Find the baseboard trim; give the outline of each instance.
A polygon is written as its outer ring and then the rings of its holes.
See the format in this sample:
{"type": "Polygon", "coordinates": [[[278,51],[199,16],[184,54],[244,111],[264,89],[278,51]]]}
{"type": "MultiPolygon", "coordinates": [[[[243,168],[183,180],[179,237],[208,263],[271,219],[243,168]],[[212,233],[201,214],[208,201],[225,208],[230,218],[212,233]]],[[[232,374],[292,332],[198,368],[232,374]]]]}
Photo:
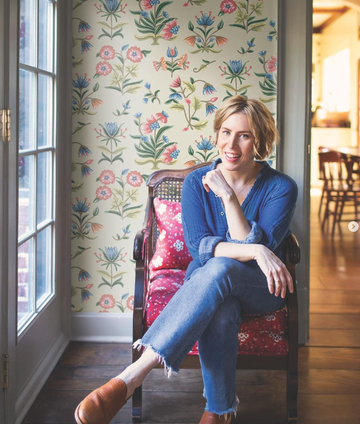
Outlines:
{"type": "Polygon", "coordinates": [[[93,342],[114,343],[132,343],[132,337],[133,313],[113,313],[109,314],[101,313],[82,313],[72,313],[71,320],[71,340],[74,341],[93,342]]]}
{"type": "Polygon", "coordinates": [[[40,364],[31,376],[25,385],[20,394],[17,398],[15,404],[15,418],[16,416],[15,424],[21,424],[27,413],[44,385],[68,344],[69,341],[63,333],[60,333],[59,335],[52,345],[48,350],[41,361],[40,364]]]}

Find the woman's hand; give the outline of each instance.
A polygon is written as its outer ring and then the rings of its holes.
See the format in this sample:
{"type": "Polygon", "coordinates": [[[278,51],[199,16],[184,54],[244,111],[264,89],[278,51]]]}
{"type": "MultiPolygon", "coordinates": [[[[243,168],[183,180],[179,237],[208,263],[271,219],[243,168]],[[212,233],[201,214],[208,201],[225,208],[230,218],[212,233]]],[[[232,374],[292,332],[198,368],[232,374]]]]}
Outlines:
{"type": "Polygon", "coordinates": [[[289,272],[283,262],[270,250],[266,246],[260,245],[256,245],[256,254],[254,258],[262,271],[266,276],[270,293],[273,294],[274,292],[274,284],[275,286],[275,296],[279,296],[280,293],[282,298],[285,298],[286,294],[287,287],[292,294],[294,290],[292,278],[289,272]]]}
{"type": "Polygon", "coordinates": [[[207,172],[205,176],[202,177],[202,182],[204,187],[207,192],[213,191],[215,195],[216,195],[222,198],[225,196],[230,196],[234,194],[233,189],[229,185],[225,179],[222,173],[219,169],[214,169],[214,170],[207,172]]]}

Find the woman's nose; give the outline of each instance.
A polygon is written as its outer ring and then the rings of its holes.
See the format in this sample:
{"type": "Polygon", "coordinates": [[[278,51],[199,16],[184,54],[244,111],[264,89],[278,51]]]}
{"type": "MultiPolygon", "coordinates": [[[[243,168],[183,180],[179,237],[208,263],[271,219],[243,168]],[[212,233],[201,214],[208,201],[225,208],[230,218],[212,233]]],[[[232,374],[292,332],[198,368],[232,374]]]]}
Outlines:
{"type": "Polygon", "coordinates": [[[228,147],[230,148],[234,148],[236,145],[236,138],[235,136],[231,136],[228,140],[228,147]]]}

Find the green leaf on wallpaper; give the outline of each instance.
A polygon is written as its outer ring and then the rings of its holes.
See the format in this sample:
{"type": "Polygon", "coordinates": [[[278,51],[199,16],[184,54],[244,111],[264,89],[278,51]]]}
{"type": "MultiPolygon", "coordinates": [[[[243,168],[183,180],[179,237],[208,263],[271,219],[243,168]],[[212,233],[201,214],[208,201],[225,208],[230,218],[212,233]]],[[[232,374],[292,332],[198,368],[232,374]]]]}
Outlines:
{"type": "Polygon", "coordinates": [[[194,91],[195,93],[196,87],[195,85],[185,81],[183,81],[183,85],[191,92],[193,93],[194,91]]]}
{"type": "Polygon", "coordinates": [[[172,109],[176,110],[180,112],[184,110],[184,105],[180,104],[173,104],[169,107],[172,109]]]}
{"type": "Polygon", "coordinates": [[[124,287],[124,285],[121,280],[121,279],[114,281],[112,285],[113,286],[118,285],[122,285],[120,286],[124,287]]]}
{"type": "Polygon", "coordinates": [[[109,29],[110,31],[111,29],[111,27],[108,23],[100,21],[97,21],[97,22],[99,25],[109,29]]]}
{"type": "Polygon", "coordinates": [[[99,213],[99,209],[100,208],[96,207],[93,212],[93,216],[97,216],[99,213]]]}
{"type": "Polygon", "coordinates": [[[72,297],[76,295],[78,292],[78,290],[75,285],[71,284],[71,295],[72,297]]]}
{"type": "Polygon", "coordinates": [[[194,97],[192,102],[191,104],[192,108],[196,111],[200,109],[201,109],[202,105],[201,100],[199,98],[195,97],[194,97]]]}
{"type": "Polygon", "coordinates": [[[198,130],[204,129],[207,126],[208,122],[209,121],[201,121],[199,122],[194,124],[193,122],[192,125],[192,126],[198,130]]]}
{"type": "Polygon", "coordinates": [[[100,273],[100,274],[105,276],[111,278],[111,275],[105,271],[99,270],[96,272],[100,273]]]}
{"type": "Polygon", "coordinates": [[[234,87],[229,84],[221,84],[222,86],[234,92],[238,91],[234,88],[234,87]]]}
{"type": "Polygon", "coordinates": [[[93,92],[94,92],[98,91],[99,87],[99,83],[97,82],[93,87],[93,92]]]}
{"type": "Polygon", "coordinates": [[[191,145],[190,147],[189,145],[188,150],[188,152],[192,157],[194,153],[194,150],[191,145]]]}
{"type": "Polygon", "coordinates": [[[77,192],[81,190],[83,186],[83,183],[77,184],[73,182],[72,185],[72,192],[77,192]]]}
{"type": "Polygon", "coordinates": [[[188,24],[188,28],[191,32],[192,31],[194,30],[194,26],[190,20],[188,24]]]}
{"type": "Polygon", "coordinates": [[[224,24],[225,23],[221,20],[217,26],[217,29],[220,30],[223,28],[224,24]]]}
{"type": "Polygon", "coordinates": [[[117,278],[127,273],[127,271],[121,271],[123,272],[119,272],[114,275],[113,274],[113,278],[117,278]]]}
{"type": "Polygon", "coordinates": [[[274,101],[276,101],[277,97],[275,96],[276,97],[265,98],[259,97],[259,100],[263,102],[264,103],[268,103],[274,101]]]}

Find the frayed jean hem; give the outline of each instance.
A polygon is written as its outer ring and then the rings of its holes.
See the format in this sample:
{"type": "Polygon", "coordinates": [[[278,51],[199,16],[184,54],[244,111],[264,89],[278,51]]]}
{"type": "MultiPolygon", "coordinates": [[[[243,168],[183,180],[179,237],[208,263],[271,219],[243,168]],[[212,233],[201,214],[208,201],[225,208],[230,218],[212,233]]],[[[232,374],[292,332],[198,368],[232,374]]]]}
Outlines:
{"type": "Polygon", "coordinates": [[[151,346],[151,344],[145,343],[143,343],[141,339],[138,339],[137,341],[132,344],[133,349],[137,349],[139,351],[143,348],[152,350],[152,351],[160,357],[160,363],[164,366],[164,370],[166,377],[171,378],[172,375],[176,375],[179,371],[179,369],[175,369],[171,366],[168,365],[163,355],[158,351],[151,346]]]}
{"type": "Polygon", "coordinates": [[[205,410],[206,411],[221,416],[225,414],[230,414],[230,413],[234,415],[234,417],[236,417],[237,407],[239,403],[239,400],[237,396],[236,396],[233,404],[232,407],[224,411],[218,412],[220,411],[216,411],[206,405],[205,410]]]}

